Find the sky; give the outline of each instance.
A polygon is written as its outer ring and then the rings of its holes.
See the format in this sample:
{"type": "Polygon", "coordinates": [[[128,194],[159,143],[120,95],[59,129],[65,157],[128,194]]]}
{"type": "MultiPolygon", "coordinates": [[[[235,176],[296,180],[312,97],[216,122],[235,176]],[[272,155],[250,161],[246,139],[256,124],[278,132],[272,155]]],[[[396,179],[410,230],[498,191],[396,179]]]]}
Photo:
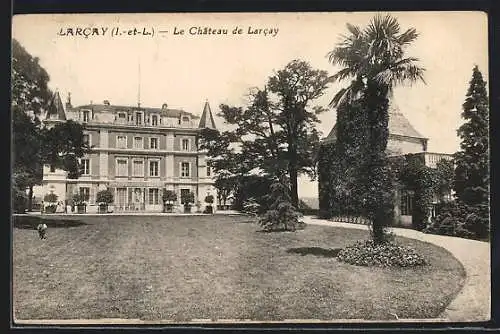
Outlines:
{"type": "MultiPolygon", "coordinates": [[[[200,116],[206,99],[210,103],[218,128],[224,128],[223,120],[215,115],[220,104],[244,106],[249,88],[263,86],[268,77],[294,59],[306,60],[315,68],[325,70],[332,74],[339,69],[328,62],[327,55],[347,32],[346,23],[364,27],[376,13],[370,12],[330,13],[265,13],[171,14],[52,14],[14,16],[12,34],[32,55],[37,57],[50,76],[49,88],[59,91],[64,101],[70,91],[73,106],[109,100],[111,104],[134,105],[140,100],[142,106],[159,107],[166,102],[170,108],[179,108],[200,116]],[[206,28],[227,29],[228,35],[190,34],[206,28]],[[133,28],[152,35],[133,34],[133,28]]],[[[488,52],[487,15],[481,12],[390,12],[400,23],[402,31],[412,27],[419,33],[418,39],[407,50],[407,55],[419,58],[419,64],[426,69],[425,82],[397,88],[394,94],[394,101],[416,130],[429,139],[428,151],[453,153],[460,147],[456,131],[462,122],[460,115],[474,64],[478,66],[486,81],[488,77],[488,52]]],[[[317,183],[303,176],[299,182],[299,196],[304,197],[317,197],[317,183]]],[[[316,127],[326,136],[335,123],[336,111],[331,109],[320,116],[321,122],[316,127]]],[[[343,84],[335,83],[330,86],[323,96],[311,104],[327,107],[330,100],[343,84]]]]}

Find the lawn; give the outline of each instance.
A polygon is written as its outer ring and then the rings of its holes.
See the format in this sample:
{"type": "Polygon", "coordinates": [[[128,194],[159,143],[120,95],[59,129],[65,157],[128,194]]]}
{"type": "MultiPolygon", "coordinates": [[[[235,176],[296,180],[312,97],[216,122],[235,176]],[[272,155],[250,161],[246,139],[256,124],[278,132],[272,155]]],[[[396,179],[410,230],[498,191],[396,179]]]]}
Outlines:
{"type": "Polygon", "coordinates": [[[436,318],[462,287],[465,274],[462,265],[444,249],[420,241],[398,238],[399,242],[414,247],[430,261],[430,265],[418,268],[395,269],[358,267],[340,262],[334,257],[338,249],[368,237],[368,231],[309,225],[304,231],[281,233],[261,233],[258,226],[242,216],[175,216],[142,217],[136,216],[90,216],[44,217],[48,227],[48,240],[39,240],[34,229],[40,218],[32,217],[15,217],[13,232],[13,302],[15,319],[84,319],[115,318],[186,321],[193,319],[249,319],[261,321],[295,319],[347,319],[390,320],[396,318],[436,318]]]}

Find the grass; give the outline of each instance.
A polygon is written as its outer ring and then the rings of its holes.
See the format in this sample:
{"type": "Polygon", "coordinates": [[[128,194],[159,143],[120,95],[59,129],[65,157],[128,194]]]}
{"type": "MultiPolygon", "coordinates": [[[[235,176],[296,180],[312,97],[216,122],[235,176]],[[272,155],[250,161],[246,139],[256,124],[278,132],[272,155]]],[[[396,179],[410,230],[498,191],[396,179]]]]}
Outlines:
{"type": "Polygon", "coordinates": [[[251,319],[260,321],[295,319],[345,319],[392,320],[395,313],[400,318],[430,318],[438,316],[461,288],[465,275],[462,265],[444,249],[415,240],[396,238],[399,242],[413,247],[430,261],[430,265],[418,268],[396,269],[359,267],[339,262],[335,257],[338,250],[368,236],[368,231],[310,225],[300,232],[258,233],[259,227],[243,216],[183,216],[181,217],[98,216],[46,217],[48,227],[48,240],[39,240],[34,229],[40,218],[23,216],[15,217],[13,232],[13,303],[15,319],[83,319],[116,318],[186,321],[193,319],[251,319]]]}

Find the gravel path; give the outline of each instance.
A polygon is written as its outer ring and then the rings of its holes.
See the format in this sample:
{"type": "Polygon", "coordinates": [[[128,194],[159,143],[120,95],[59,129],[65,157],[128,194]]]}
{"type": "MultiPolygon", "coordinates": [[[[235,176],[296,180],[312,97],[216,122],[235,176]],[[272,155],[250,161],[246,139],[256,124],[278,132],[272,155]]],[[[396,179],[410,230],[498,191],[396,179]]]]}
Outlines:
{"type": "MultiPolygon", "coordinates": [[[[461,291],[446,309],[440,317],[455,322],[482,321],[486,321],[490,320],[491,292],[490,255],[490,243],[454,237],[429,234],[409,229],[399,228],[392,228],[394,234],[427,242],[444,248],[454,255],[463,265],[466,271],[467,276],[464,286],[461,291]]],[[[336,222],[315,218],[307,215],[303,220],[306,224],[325,225],[350,228],[366,229],[366,225],[336,222]]]]}

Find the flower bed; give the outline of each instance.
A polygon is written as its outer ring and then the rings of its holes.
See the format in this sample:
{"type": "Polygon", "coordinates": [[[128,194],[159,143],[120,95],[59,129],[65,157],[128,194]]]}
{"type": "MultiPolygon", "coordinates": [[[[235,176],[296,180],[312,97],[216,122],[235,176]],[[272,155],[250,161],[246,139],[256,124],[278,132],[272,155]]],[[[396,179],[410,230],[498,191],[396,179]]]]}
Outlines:
{"type": "Polygon", "coordinates": [[[368,241],[359,241],[353,245],[345,248],[339,252],[337,257],[340,261],[355,265],[362,266],[402,267],[410,267],[426,265],[429,263],[412,248],[407,246],[403,246],[393,242],[388,242],[377,245],[371,240],[368,241]]]}

